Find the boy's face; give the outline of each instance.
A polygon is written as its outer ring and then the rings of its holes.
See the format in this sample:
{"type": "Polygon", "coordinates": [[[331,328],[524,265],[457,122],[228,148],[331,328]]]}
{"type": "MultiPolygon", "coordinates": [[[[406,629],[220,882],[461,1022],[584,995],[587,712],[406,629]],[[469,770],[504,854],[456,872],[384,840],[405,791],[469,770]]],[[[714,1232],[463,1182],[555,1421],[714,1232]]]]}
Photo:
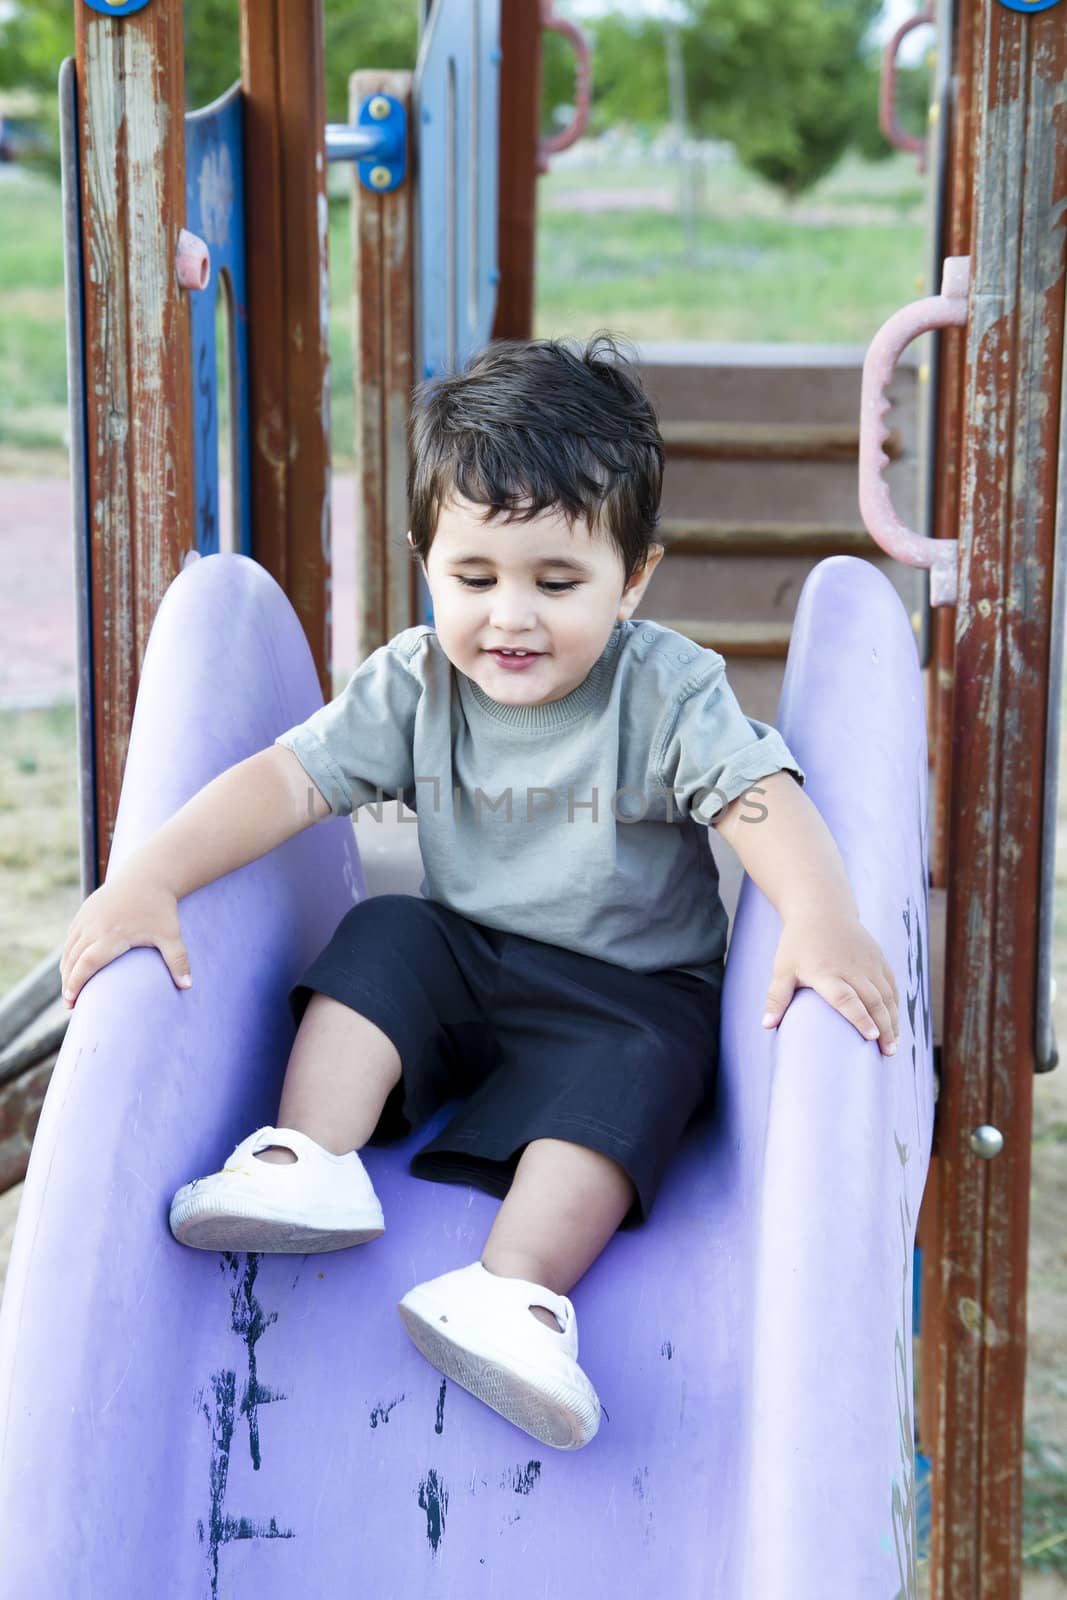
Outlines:
{"type": "Polygon", "coordinates": [[[569,527],[563,511],[550,507],[528,522],[482,521],[485,509],[455,495],[441,510],[427,562],[422,564],[434,606],[434,625],[442,648],[451,662],[495,700],[506,705],[542,705],[562,698],[582,683],[604,649],[616,620],[628,618],[638,605],[664,549],[653,545],[646,563],[624,590],[622,558],[608,536],[592,536],[584,519],[569,527]],[[525,666],[502,664],[496,647],[532,652],[525,666]]]}

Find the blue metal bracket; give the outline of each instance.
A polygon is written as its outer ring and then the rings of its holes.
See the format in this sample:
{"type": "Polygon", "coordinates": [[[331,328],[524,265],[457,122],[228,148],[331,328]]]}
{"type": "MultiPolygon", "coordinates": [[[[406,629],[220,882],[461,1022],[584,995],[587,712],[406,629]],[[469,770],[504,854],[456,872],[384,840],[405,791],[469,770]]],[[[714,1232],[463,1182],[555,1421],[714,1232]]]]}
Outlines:
{"type": "Polygon", "coordinates": [[[149,4],[151,0],[116,0],[116,4],[110,0],[84,0],[85,4],[98,13],[109,16],[125,16],[142,10],[149,4]]]}
{"type": "Polygon", "coordinates": [[[326,151],[328,160],[356,160],[360,184],[373,193],[384,194],[392,192],[403,183],[407,175],[407,117],[402,103],[388,94],[379,93],[368,97],[360,107],[356,125],[328,124],[326,128],[326,151]]]}

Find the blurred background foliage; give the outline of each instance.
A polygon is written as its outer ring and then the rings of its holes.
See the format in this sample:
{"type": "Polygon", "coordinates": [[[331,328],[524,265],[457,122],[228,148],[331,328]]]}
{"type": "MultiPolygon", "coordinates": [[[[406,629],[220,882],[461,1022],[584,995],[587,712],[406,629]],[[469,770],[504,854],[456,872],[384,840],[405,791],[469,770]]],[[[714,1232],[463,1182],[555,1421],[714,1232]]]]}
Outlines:
{"type": "MultiPolygon", "coordinates": [[[[677,23],[610,12],[582,23],[592,45],[594,70],[591,133],[617,127],[652,136],[678,120],[678,83],[672,104],[669,59],[672,43],[681,65],[688,134],[731,143],[741,163],[793,198],[812,186],[850,149],[872,160],[889,153],[877,125],[879,53],[871,34],[882,0],[721,0],[681,0],[677,23]]],[[[391,7],[380,0],[325,0],[327,110],[330,120],[346,120],[348,74],[357,67],[411,68],[415,59],[418,33],[415,1],[391,7]]],[[[18,0],[0,24],[0,90],[38,90],[41,122],[52,131],[58,62],[73,52],[73,0],[18,0]]],[[[217,97],[240,75],[239,0],[185,0],[187,105],[200,106],[217,97]]],[[[546,132],[569,120],[574,96],[574,57],[565,42],[551,33],[544,41],[544,99],[546,132]]],[[[924,128],[928,93],[927,69],[915,66],[900,71],[903,122],[918,131],[924,128]]]]}

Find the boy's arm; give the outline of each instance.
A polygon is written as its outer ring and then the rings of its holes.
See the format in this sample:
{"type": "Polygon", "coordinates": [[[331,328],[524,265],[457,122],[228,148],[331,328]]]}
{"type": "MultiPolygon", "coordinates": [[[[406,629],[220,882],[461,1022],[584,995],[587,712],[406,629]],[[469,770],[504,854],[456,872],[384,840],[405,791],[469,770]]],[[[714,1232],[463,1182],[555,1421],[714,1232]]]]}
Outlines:
{"type": "Polygon", "coordinates": [[[122,863],[121,871],[148,874],[165,884],[177,899],[260,857],[331,812],[329,806],[291,750],[275,744],[226,770],[185,803],[149,840],[122,863]]]}
{"type": "Polygon", "coordinates": [[[175,981],[184,988],[192,982],[176,902],[200,887],[260,857],[330,812],[330,807],[290,749],[274,745],[224,771],[184,804],[155,834],[119,864],[110,866],[105,883],[84,901],[68,932],[60,963],[64,1001],[72,1006],[81,988],[96,972],[132,947],[153,946],[159,950],[175,981]]]}
{"type": "Polygon", "coordinates": [[[859,922],[858,911],[843,862],[827,826],[814,805],[788,772],[780,771],[762,779],[723,809],[713,824],[738,855],[746,871],[778,911],[783,923],[763,1025],[776,1026],[798,986],[813,987],[868,1038],[879,1037],[882,1053],[893,1054],[898,1036],[898,991],[892,971],[876,941],[859,922]]]}

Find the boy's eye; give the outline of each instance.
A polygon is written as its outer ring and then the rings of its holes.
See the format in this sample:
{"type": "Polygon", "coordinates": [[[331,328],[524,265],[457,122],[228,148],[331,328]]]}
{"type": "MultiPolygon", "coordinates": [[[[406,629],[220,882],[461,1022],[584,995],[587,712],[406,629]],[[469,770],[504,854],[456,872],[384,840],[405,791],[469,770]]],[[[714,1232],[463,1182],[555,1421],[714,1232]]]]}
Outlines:
{"type": "MultiPolygon", "coordinates": [[[[574,589],[578,586],[576,581],[565,582],[561,581],[546,581],[542,582],[540,586],[551,593],[560,593],[574,589]]],[[[478,590],[481,590],[484,586],[492,583],[493,579],[472,579],[456,575],[459,582],[464,586],[478,590]]]]}

